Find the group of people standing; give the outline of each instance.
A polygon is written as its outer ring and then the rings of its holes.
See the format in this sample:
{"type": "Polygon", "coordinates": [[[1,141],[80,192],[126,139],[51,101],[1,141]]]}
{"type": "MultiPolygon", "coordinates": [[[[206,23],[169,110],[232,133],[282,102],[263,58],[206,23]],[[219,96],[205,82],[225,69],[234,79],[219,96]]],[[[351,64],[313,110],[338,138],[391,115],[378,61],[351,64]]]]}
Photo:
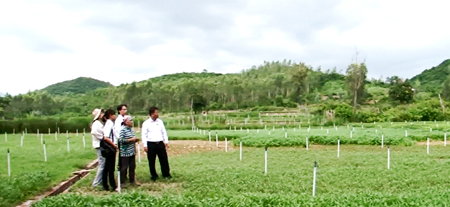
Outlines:
{"type": "Polygon", "coordinates": [[[118,153],[118,167],[120,171],[120,181],[121,185],[125,185],[128,175],[129,185],[139,185],[136,181],[135,174],[136,162],[135,158],[136,152],[136,142],[138,145],[142,141],[144,150],[147,154],[151,178],[154,182],[158,177],[155,167],[156,156],[158,156],[161,167],[162,174],[164,178],[171,178],[166,148],[170,147],[167,134],[163,121],[159,119],[158,107],[149,107],[149,114],[150,118],[143,123],[142,128],[142,140],[137,137],[133,129],[133,118],[127,114],[127,105],[122,104],[117,107],[118,115],[112,108],[105,111],[102,109],[95,109],[92,113],[94,118],[91,126],[92,144],[96,151],[98,159],[98,170],[92,186],[96,187],[102,184],[104,190],[109,190],[113,191],[117,190],[117,186],[114,175],[116,163],[116,157],[118,153]],[[105,153],[105,145],[111,146],[112,152],[105,153]]]}

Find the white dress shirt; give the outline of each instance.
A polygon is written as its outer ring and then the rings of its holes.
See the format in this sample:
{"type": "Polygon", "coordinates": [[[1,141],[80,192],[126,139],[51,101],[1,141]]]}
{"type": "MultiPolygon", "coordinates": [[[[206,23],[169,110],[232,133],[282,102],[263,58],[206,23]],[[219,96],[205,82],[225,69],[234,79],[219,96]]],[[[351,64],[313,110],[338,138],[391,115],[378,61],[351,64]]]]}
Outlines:
{"type": "Polygon", "coordinates": [[[114,122],[112,120],[108,119],[105,124],[104,129],[103,127],[103,132],[104,136],[109,138],[113,141],[113,143],[117,145],[117,142],[118,138],[117,134],[115,130],[114,122]],[[111,133],[112,131],[113,133],[113,139],[110,137],[111,133]]]}
{"type": "Polygon", "coordinates": [[[116,119],[114,123],[115,136],[116,134],[118,136],[115,137],[118,137],[119,134],[120,136],[120,131],[122,130],[123,126],[121,125],[124,119],[124,116],[123,116],[119,114],[116,119]]]}
{"type": "Polygon", "coordinates": [[[142,140],[144,147],[147,147],[147,142],[157,142],[162,141],[167,144],[169,143],[169,142],[166,130],[163,121],[159,119],[159,118],[154,121],[154,120],[150,118],[144,122],[142,126],[142,140]]]}
{"type": "Polygon", "coordinates": [[[97,121],[94,121],[91,127],[91,131],[92,141],[93,148],[99,148],[100,146],[100,141],[104,138],[103,135],[103,125],[100,121],[96,120],[97,121]]]}

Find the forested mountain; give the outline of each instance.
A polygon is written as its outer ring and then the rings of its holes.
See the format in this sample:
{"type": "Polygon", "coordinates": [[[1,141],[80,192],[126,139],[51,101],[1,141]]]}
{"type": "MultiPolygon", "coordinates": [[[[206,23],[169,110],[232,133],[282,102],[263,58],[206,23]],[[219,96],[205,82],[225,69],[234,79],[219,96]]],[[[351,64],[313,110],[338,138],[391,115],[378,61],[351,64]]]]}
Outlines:
{"type": "Polygon", "coordinates": [[[418,86],[419,90],[429,92],[437,93],[441,92],[442,86],[442,85],[447,78],[450,74],[450,59],[447,59],[437,66],[430,69],[425,70],[421,73],[415,76],[411,79],[411,82],[415,83],[414,82],[418,81],[421,83],[418,86]]]}
{"type": "MultiPolygon", "coordinates": [[[[422,116],[413,111],[408,113],[403,107],[415,108],[407,104],[415,103],[417,107],[436,106],[433,113],[433,118],[442,115],[437,94],[442,92],[445,99],[450,99],[450,78],[446,77],[449,60],[432,69],[428,70],[409,81],[395,76],[389,77],[385,80],[367,79],[366,75],[370,67],[363,64],[351,63],[346,69],[345,74],[334,69],[323,70],[319,68],[314,68],[303,63],[298,63],[286,61],[266,62],[259,66],[255,66],[234,74],[224,74],[210,73],[205,70],[201,73],[181,73],[161,76],[138,82],[112,87],[99,88],[81,93],[64,93],[68,90],[53,91],[47,92],[48,88],[53,89],[56,85],[40,90],[12,97],[8,96],[0,100],[0,116],[9,119],[20,117],[57,115],[72,116],[88,115],[93,109],[98,107],[107,108],[114,107],[120,103],[127,103],[132,114],[145,114],[149,106],[158,106],[163,112],[185,112],[190,111],[191,107],[197,112],[204,110],[227,110],[246,109],[258,111],[264,111],[270,108],[277,107],[281,108],[307,106],[320,115],[329,110],[334,110],[337,117],[342,116],[347,118],[356,116],[358,120],[364,121],[371,120],[398,120],[409,119],[420,120],[422,116]],[[442,91],[426,91],[428,87],[436,87],[443,82],[447,83],[442,91]]],[[[67,89],[75,86],[80,82],[75,80],[58,86],[67,89]]],[[[81,82],[86,82],[93,79],[80,78],[81,82]]]]}
{"type": "Polygon", "coordinates": [[[80,77],[78,78],[58,83],[48,86],[41,90],[44,90],[53,95],[61,95],[66,93],[81,94],[100,88],[105,88],[113,85],[110,84],[110,83],[98,80],[91,78],[84,77],[80,77]]]}

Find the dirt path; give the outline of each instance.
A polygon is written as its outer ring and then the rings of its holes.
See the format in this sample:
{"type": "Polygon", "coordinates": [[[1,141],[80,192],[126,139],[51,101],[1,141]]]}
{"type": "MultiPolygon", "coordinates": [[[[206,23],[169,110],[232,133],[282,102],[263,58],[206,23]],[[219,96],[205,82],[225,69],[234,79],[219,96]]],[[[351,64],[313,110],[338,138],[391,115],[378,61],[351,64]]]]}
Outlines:
{"type": "MultiPolygon", "coordinates": [[[[211,151],[224,151],[225,149],[225,142],[223,141],[219,141],[219,143],[217,147],[215,142],[204,141],[192,140],[173,140],[175,141],[170,141],[169,149],[167,150],[169,157],[180,156],[186,154],[202,152],[211,151]]],[[[238,146],[233,146],[231,142],[229,140],[228,145],[228,151],[232,151],[238,149],[238,146]]],[[[145,152],[142,150],[140,151],[142,152],[141,156],[145,156],[145,152]]]]}
{"type": "MultiPolygon", "coordinates": [[[[440,145],[444,146],[444,141],[430,141],[430,146],[436,146],[440,145]]],[[[427,141],[423,141],[421,142],[417,142],[416,145],[420,146],[427,145],[427,141]]],[[[447,144],[450,144],[448,141],[447,144]]]]}

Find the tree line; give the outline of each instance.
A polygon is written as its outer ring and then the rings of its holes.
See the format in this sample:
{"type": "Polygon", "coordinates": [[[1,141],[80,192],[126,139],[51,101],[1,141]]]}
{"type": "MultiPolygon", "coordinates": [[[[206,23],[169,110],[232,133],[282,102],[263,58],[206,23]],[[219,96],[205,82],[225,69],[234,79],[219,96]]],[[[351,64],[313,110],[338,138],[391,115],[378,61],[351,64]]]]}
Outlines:
{"type": "MultiPolygon", "coordinates": [[[[145,114],[148,107],[155,105],[167,112],[187,112],[191,110],[198,112],[205,110],[233,110],[242,109],[263,110],[266,106],[287,107],[309,106],[317,104],[328,105],[331,110],[336,103],[350,106],[354,114],[365,106],[375,108],[381,113],[383,109],[390,108],[419,101],[424,97],[414,98],[419,93],[427,93],[431,97],[437,97],[435,93],[430,93],[426,91],[419,91],[420,81],[404,80],[396,76],[383,79],[367,79],[368,66],[364,63],[350,63],[345,72],[334,69],[323,70],[319,67],[314,68],[305,64],[284,60],[285,61],[268,62],[234,74],[225,74],[211,73],[205,70],[201,73],[182,73],[167,75],[129,84],[123,84],[117,87],[111,86],[79,94],[74,93],[52,94],[44,90],[35,91],[15,96],[6,95],[0,99],[0,117],[7,119],[34,116],[84,116],[90,113],[92,109],[97,107],[108,108],[114,107],[119,103],[127,103],[131,112],[145,114]]],[[[450,81],[446,81],[443,93],[444,98],[448,98],[450,89],[450,81]]]]}

